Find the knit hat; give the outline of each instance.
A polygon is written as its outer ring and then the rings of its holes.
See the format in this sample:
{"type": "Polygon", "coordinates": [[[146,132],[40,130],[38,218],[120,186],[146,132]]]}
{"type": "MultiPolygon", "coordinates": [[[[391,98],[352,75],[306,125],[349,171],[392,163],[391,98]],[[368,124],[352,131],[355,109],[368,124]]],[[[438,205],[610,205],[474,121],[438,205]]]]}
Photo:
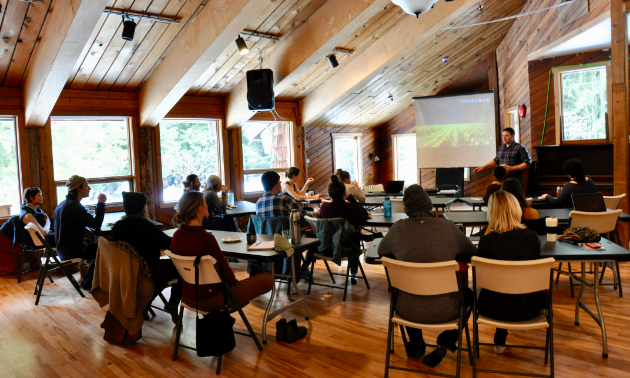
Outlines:
{"type": "Polygon", "coordinates": [[[222,181],[220,177],[216,175],[211,175],[207,178],[206,183],[207,181],[207,186],[208,188],[213,187],[221,183],[221,181],[222,181]]]}
{"type": "Polygon", "coordinates": [[[73,190],[82,185],[87,181],[86,178],[77,175],[73,175],[67,180],[66,185],[67,186],[69,191],[73,190]]]}
{"type": "Polygon", "coordinates": [[[126,192],[122,191],[123,205],[123,209],[127,215],[135,215],[140,213],[143,209],[147,202],[147,197],[144,193],[138,192],[126,192]]]}
{"type": "Polygon", "coordinates": [[[405,213],[409,216],[413,213],[420,212],[426,213],[430,213],[433,208],[433,205],[428,195],[420,185],[415,184],[410,186],[404,191],[404,195],[403,199],[404,209],[405,213]]]}

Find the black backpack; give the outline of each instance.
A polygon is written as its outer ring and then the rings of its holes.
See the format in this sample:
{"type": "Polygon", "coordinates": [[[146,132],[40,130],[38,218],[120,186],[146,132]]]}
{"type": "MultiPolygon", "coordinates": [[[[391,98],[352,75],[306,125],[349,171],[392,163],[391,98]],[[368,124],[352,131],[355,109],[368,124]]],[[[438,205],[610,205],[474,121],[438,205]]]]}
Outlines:
{"type": "Polygon", "coordinates": [[[14,246],[20,240],[16,240],[15,235],[15,222],[19,221],[19,216],[16,215],[9,218],[0,228],[0,232],[6,237],[10,240],[12,241],[14,246]]]}

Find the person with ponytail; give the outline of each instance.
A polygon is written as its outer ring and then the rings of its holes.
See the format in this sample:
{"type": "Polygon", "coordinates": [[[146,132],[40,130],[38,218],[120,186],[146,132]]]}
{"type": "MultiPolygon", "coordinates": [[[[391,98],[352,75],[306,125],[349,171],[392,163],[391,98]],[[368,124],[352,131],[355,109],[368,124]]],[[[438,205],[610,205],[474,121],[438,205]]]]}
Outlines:
{"type": "Polygon", "coordinates": [[[349,194],[353,196],[358,202],[363,203],[366,201],[366,197],[359,186],[358,182],[356,180],[352,181],[349,172],[345,171],[341,169],[337,169],[336,174],[339,180],[343,182],[349,194]]]}
{"type": "MultiPolygon", "coordinates": [[[[179,200],[177,213],[173,218],[173,225],[181,227],[174,233],[171,245],[172,253],[184,256],[203,256],[208,255],[215,258],[223,278],[228,284],[232,286],[232,290],[241,303],[247,302],[271,290],[274,284],[274,276],[269,273],[262,273],[240,281],[236,279],[223,254],[214,236],[202,227],[202,220],[208,216],[208,207],[201,192],[186,192],[179,200]]],[[[221,283],[199,286],[199,297],[198,310],[205,311],[221,308],[223,304],[222,287],[221,283]]],[[[183,287],[183,302],[195,307],[195,285],[184,282],[183,287]]]]}
{"type": "Polygon", "coordinates": [[[297,167],[291,167],[287,170],[286,175],[287,180],[282,186],[282,192],[290,196],[299,201],[312,200],[321,200],[321,193],[313,196],[307,196],[306,194],[309,186],[314,180],[313,178],[309,178],[301,190],[298,188],[297,183],[299,182],[301,170],[297,167]]]}

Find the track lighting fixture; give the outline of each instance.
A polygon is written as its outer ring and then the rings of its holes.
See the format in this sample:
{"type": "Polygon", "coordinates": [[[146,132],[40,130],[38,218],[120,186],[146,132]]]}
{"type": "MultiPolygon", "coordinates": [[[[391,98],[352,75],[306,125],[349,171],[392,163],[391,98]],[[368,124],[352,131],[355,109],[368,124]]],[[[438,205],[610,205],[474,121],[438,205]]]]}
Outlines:
{"type": "Polygon", "coordinates": [[[235,43],[238,49],[241,56],[243,56],[249,53],[249,49],[244,39],[239,35],[237,39],[236,38],[235,43]]]}
{"type": "Polygon", "coordinates": [[[328,62],[332,69],[333,69],[339,66],[339,64],[334,54],[331,54],[326,57],[326,58],[328,62]]]}
{"type": "Polygon", "coordinates": [[[122,39],[129,41],[133,41],[136,25],[136,24],[129,16],[125,21],[125,16],[121,16],[123,17],[123,24],[122,39]]]}

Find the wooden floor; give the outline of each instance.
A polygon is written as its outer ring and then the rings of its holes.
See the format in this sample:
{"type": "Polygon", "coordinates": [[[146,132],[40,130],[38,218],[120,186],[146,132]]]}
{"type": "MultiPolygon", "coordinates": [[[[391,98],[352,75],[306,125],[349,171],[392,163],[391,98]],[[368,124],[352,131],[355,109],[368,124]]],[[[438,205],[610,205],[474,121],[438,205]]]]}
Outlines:
{"type": "MultiPolygon", "coordinates": [[[[216,358],[197,358],[193,351],[181,350],[177,361],[172,361],[174,326],[166,314],[160,313],[143,327],[143,339],[131,346],[110,345],[102,339],[103,333],[100,326],[106,312],[88,295],[82,300],[64,277],[58,276],[54,284],[46,283],[40,304],[35,307],[33,292],[36,273],[31,273],[19,285],[15,276],[0,277],[0,377],[199,377],[214,376],[216,358]]],[[[368,266],[366,268],[372,290],[367,290],[363,282],[349,288],[348,301],[342,302],[342,290],[316,287],[308,298],[310,321],[304,321],[302,308],[283,314],[289,320],[297,317],[299,324],[308,327],[308,337],[293,344],[275,342],[275,319],[269,326],[269,341],[259,353],[251,339],[237,335],[237,348],[224,357],[222,377],[382,377],[384,372],[388,302],[386,280],[382,266],[368,266]]],[[[574,326],[574,301],[570,298],[568,280],[562,277],[554,297],[555,315],[556,377],[630,377],[630,285],[623,285],[627,296],[621,299],[610,285],[602,289],[602,299],[609,340],[609,359],[602,358],[600,331],[594,321],[582,311],[580,327],[574,326]]],[[[495,355],[489,347],[482,347],[479,367],[548,373],[549,368],[543,364],[543,352],[508,349],[504,355],[495,355]]],[[[268,295],[247,305],[245,312],[259,336],[261,331],[262,318],[268,295]]],[[[510,332],[508,343],[544,344],[544,335],[542,331],[510,332]]],[[[396,356],[391,360],[398,365],[413,368],[426,368],[420,361],[406,358],[400,335],[396,332],[396,356]]],[[[184,322],[183,342],[194,345],[194,314],[188,312],[184,322]]],[[[455,355],[450,353],[434,371],[444,373],[454,372],[455,355]]],[[[472,377],[472,370],[464,353],[462,377],[472,377]]],[[[239,278],[244,278],[246,265],[242,262],[232,265],[239,278]]],[[[315,277],[325,282],[328,278],[322,264],[318,264],[315,277]]],[[[492,341],[493,330],[481,329],[481,340],[492,341]]],[[[418,375],[400,371],[391,371],[391,377],[409,377],[418,375]]],[[[630,282],[630,267],[622,266],[622,276],[626,283],[630,282]]],[[[587,290],[585,303],[593,306],[593,301],[587,290]]],[[[434,342],[436,334],[428,333],[427,341],[434,342]]],[[[235,328],[245,328],[238,318],[235,328]]],[[[281,299],[287,299],[285,290],[279,294],[281,299]]],[[[301,282],[300,286],[306,292],[306,285],[301,282]]]]}

